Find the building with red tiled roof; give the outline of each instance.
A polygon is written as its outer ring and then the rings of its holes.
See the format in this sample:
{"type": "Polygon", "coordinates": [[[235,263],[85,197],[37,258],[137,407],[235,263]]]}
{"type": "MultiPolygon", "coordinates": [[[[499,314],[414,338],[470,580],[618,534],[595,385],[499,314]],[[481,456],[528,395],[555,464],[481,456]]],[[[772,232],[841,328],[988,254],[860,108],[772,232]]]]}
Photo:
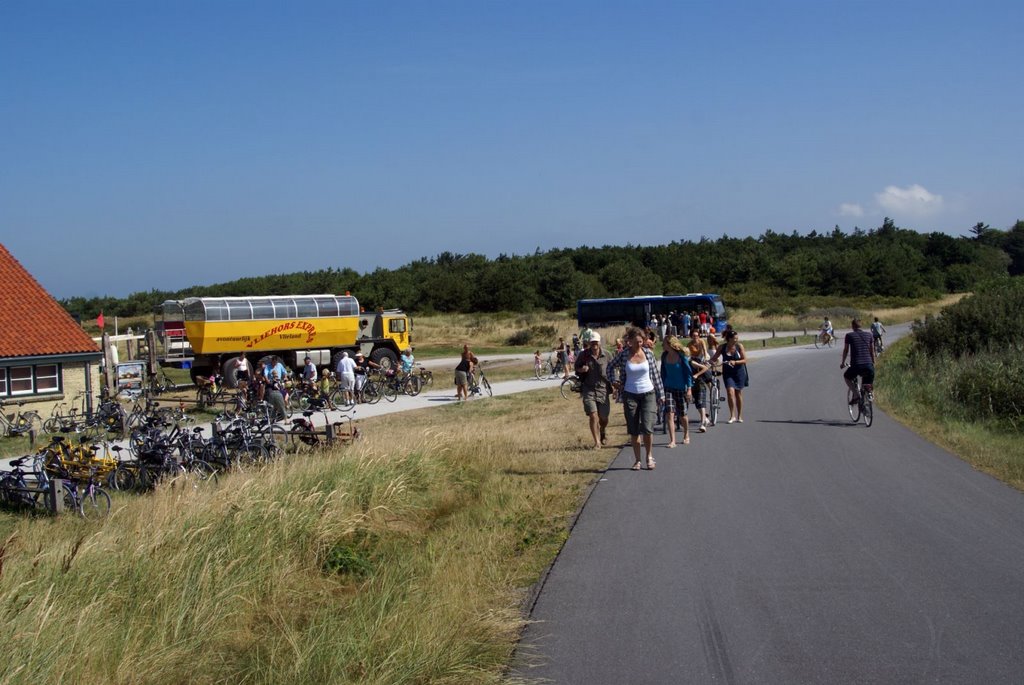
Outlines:
{"type": "Polygon", "coordinates": [[[64,309],[9,252],[4,245],[0,244],[0,400],[8,403],[18,400],[39,401],[60,399],[65,395],[78,390],[90,391],[102,353],[96,343],[64,309]]]}

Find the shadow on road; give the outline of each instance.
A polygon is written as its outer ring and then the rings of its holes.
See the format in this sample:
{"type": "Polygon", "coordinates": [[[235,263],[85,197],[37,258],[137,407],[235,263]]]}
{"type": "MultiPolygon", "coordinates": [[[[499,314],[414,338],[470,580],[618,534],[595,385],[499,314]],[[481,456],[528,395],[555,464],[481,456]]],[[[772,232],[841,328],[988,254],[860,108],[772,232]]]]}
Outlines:
{"type": "Polygon", "coordinates": [[[758,423],[796,424],[809,425],[820,425],[842,427],[854,427],[860,424],[848,420],[843,421],[820,419],[814,419],[812,420],[757,420],[758,423]]]}

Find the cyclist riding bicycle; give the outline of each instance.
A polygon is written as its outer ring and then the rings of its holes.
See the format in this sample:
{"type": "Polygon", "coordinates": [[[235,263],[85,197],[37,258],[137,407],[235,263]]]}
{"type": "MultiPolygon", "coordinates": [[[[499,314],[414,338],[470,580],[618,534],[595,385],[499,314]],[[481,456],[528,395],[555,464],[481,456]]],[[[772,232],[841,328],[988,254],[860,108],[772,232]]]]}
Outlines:
{"type": "Polygon", "coordinates": [[[820,334],[823,342],[827,343],[830,340],[835,337],[834,332],[833,325],[829,318],[826,316],[820,327],[820,334]]]}
{"type": "Polygon", "coordinates": [[[877,317],[874,317],[874,321],[871,325],[871,330],[872,336],[878,350],[884,349],[884,345],[882,341],[882,337],[886,330],[884,326],[877,317]]]}
{"type": "Polygon", "coordinates": [[[874,375],[875,353],[871,334],[861,329],[861,323],[859,319],[853,319],[851,323],[853,330],[845,336],[840,369],[847,368],[847,358],[849,354],[849,367],[844,373],[844,379],[851,393],[850,404],[856,404],[860,399],[856,385],[857,376],[861,377],[863,390],[869,394],[872,390],[874,375]]]}

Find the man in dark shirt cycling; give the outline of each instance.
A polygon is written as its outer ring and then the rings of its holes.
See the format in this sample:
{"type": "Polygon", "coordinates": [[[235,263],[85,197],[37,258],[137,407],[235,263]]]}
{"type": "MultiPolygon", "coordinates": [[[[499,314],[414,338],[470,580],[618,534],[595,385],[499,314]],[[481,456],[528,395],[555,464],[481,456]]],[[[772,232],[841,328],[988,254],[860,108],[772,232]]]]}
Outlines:
{"type": "Polygon", "coordinates": [[[866,392],[871,392],[874,376],[875,352],[871,333],[862,330],[860,319],[853,319],[851,323],[853,330],[845,335],[840,369],[846,368],[849,354],[849,367],[843,375],[847,385],[851,392],[851,405],[859,401],[856,385],[856,378],[858,374],[862,379],[862,386],[866,392]]]}

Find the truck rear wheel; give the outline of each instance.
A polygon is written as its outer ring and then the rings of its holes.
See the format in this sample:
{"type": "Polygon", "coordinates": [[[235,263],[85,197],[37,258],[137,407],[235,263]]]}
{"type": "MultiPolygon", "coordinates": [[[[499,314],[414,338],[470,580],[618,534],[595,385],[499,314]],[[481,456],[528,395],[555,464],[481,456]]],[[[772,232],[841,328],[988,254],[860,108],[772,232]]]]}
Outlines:
{"type": "Polygon", "coordinates": [[[373,350],[369,358],[383,369],[387,369],[391,368],[397,364],[397,357],[392,350],[385,348],[378,348],[373,350]]]}
{"type": "Polygon", "coordinates": [[[221,381],[225,387],[230,389],[234,389],[238,387],[237,370],[235,366],[235,361],[239,357],[231,357],[223,362],[221,371],[223,380],[221,381]]]}

